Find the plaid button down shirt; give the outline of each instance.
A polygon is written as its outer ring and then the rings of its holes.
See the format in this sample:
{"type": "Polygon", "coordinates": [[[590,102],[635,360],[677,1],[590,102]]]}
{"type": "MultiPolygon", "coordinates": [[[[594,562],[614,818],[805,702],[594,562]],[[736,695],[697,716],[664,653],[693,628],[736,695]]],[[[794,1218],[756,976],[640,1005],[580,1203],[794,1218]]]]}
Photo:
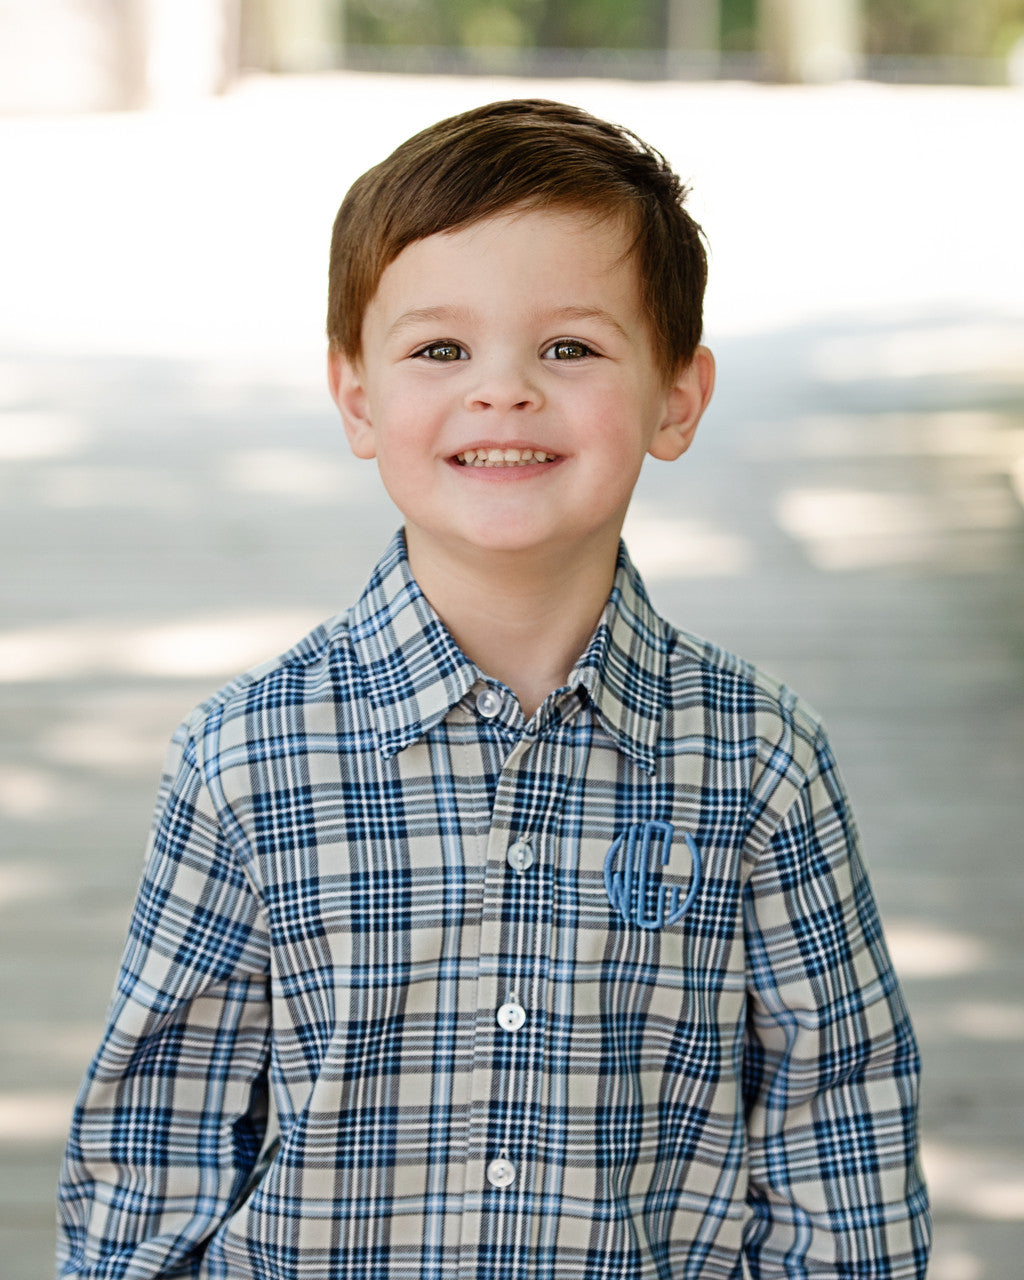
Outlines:
{"type": "Polygon", "coordinates": [[[516,700],[463,655],[413,582],[399,534],[354,609],[202,705],[175,736],[108,1028],[78,1101],[61,1182],[61,1274],[95,1278],[187,1276],[298,1280],[691,1278],[757,1276],[916,1277],[925,1275],[929,1216],[916,1162],[916,1046],[886,952],[844,797],[821,727],[802,703],[743,663],[670,627],[656,615],[623,551],[607,611],[570,680],[525,724],[516,700]],[[256,1188],[245,1187],[264,1138],[271,1095],[282,1143],[256,1188]]]}

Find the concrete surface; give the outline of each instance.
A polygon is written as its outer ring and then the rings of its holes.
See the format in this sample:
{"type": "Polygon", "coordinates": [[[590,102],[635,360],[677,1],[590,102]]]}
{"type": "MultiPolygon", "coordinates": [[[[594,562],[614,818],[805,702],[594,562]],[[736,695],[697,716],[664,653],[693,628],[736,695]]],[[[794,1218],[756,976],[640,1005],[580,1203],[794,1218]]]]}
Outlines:
{"type": "Polygon", "coordinates": [[[719,392],[692,453],[674,468],[654,464],[638,493],[628,535],[662,611],[781,674],[825,714],[858,812],[870,865],[925,1053],[924,1141],[938,1224],[932,1280],[1019,1280],[1024,1243],[1024,879],[1021,873],[1024,671],[1024,264],[1022,260],[1024,95],[1013,91],[504,82],[346,77],[248,82],[227,99],[176,113],[0,121],[0,549],[0,1260],[4,1280],[36,1280],[51,1273],[54,1179],[70,1102],[97,1037],[135,884],[165,741],[182,714],[224,678],[281,647],[353,597],[396,521],[369,469],[349,458],[323,386],[321,341],[326,245],[333,212],[349,180],[417,126],[475,102],[516,95],[565,97],[624,121],[662,147],[691,182],[713,249],[708,336],[719,358],[719,392]]]}

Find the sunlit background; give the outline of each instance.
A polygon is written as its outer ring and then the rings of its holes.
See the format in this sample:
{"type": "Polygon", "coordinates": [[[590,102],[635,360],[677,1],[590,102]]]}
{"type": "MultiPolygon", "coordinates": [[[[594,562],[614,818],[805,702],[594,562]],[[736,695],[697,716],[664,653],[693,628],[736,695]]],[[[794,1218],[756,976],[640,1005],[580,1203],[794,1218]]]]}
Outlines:
{"type": "Polygon", "coordinates": [[[712,249],[707,338],[719,358],[719,390],[693,451],[676,467],[653,466],[642,480],[626,533],[659,607],[679,624],[734,647],[792,683],[826,716],[853,796],[872,873],[925,1053],[924,1144],[938,1222],[932,1280],[1020,1280],[1024,1241],[1024,732],[1024,173],[1024,0],[437,0],[261,0],[0,0],[0,840],[0,1275],[31,1280],[51,1273],[54,1176],[73,1094],[96,1041],[131,903],[165,742],[178,720],[218,684],[352,601],[397,521],[370,467],[349,458],[322,379],[326,249],[333,213],[350,180],[422,124],[483,101],[521,95],[565,98],[628,125],[662,149],[689,183],[712,249]]]}

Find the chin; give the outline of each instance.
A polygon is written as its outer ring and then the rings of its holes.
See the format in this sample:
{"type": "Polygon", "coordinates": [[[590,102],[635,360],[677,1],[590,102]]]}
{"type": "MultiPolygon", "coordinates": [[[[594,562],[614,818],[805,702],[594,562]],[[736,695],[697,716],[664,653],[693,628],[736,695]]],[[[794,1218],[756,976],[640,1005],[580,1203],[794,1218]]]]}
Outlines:
{"type": "Polygon", "coordinates": [[[553,544],[555,540],[550,535],[546,535],[535,530],[525,529],[506,524],[496,524],[477,528],[471,531],[466,538],[467,543],[480,552],[491,552],[499,554],[524,554],[545,549],[553,544]]]}

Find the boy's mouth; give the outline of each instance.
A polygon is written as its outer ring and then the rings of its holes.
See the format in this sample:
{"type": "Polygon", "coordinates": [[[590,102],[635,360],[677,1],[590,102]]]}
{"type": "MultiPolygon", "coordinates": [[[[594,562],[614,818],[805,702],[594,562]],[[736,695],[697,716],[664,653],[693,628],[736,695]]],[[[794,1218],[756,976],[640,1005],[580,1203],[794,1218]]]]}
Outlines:
{"type": "Polygon", "coordinates": [[[454,456],[458,465],[474,467],[520,467],[555,461],[555,456],[542,450],[511,448],[483,448],[479,449],[469,449],[454,456]]]}

